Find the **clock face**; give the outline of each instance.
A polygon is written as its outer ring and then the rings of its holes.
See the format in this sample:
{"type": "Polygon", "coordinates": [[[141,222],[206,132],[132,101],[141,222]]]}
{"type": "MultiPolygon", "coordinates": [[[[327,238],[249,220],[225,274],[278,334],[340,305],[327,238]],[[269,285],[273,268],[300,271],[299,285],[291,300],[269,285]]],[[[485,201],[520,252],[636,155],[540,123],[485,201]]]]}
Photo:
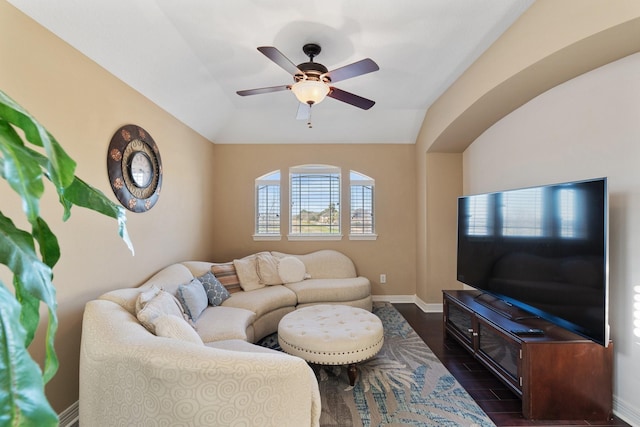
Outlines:
{"type": "Polygon", "coordinates": [[[157,146],[149,134],[143,129],[135,125],[125,125],[114,134],[111,141],[107,158],[107,164],[110,182],[113,192],[124,207],[135,212],[144,212],[153,207],[159,197],[162,180],[162,167],[160,155],[157,146]]]}
{"type": "Polygon", "coordinates": [[[153,174],[153,168],[151,160],[147,154],[142,151],[138,151],[131,156],[131,160],[129,170],[133,182],[137,187],[142,188],[148,187],[152,180],[153,174]]]}

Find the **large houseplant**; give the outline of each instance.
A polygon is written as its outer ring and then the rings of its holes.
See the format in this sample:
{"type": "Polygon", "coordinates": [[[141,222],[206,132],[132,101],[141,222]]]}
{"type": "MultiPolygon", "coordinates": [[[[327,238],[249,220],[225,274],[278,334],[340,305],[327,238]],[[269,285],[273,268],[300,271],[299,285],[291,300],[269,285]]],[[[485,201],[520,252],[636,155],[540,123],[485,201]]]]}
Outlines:
{"type": "Polygon", "coordinates": [[[0,264],[6,265],[13,274],[12,287],[0,282],[0,426],[49,426],[58,424],[58,418],[44,394],[44,384],[53,377],[59,365],[54,348],[54,338],[58,323],[56,312],[57,307],[52,269],[60,257],[60,250],[57,239],[40,214],[40,200],[45,188],[45,177],[56,189],[63,211],[63,221],[68,219],[73,205],[84,207],[116,219],[119,226],[119,234],[133,251],[126,229],[124,209],[111,201],[102,193],[75,176],[76,163],[65,152],[53,136],[24,109],[0,90],[0,175],[20,197],[24,214],[31,230],[27,231],[21,229],[2,213],[7,198],[0,199],[0,264]],[[43,369],[32,359],[28,349],[40,321],[39,310],[41,302],[47,306],[48,312],[46,339],[46,354],[43,369]]]}

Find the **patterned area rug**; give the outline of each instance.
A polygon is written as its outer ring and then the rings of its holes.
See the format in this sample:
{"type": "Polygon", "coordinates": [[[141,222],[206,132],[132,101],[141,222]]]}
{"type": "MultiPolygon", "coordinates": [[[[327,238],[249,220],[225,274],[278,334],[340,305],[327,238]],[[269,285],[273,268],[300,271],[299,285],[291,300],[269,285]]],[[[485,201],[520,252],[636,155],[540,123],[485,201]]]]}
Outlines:
{"type": "MultiPolygon", "coordinates": [[[[354,387],[349,386],[346,367],[311,365],[318,379],[322,403],[322,410],[320,422],[322,426],[452,426],[495,426],[490,419],[442,364],[395,308],[390,303],[375,303],[373,313],[382,319],[385,339],[384,346],[375,357],[358,365],[358,376],[354,387]]],[[[258,344],[280,350],[277,340],[277,335],[273,334],[261,340],[258,344]]]]}

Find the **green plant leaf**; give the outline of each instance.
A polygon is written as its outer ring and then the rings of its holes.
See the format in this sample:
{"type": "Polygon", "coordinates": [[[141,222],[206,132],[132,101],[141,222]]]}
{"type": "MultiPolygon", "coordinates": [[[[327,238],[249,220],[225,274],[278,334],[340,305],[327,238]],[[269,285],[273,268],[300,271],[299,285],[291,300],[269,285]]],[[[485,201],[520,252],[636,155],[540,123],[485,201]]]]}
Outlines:
{"type": "Polygon", "coordinates": [[[48,320],[45,344],[46,355],[45,358],[45,363],[43,377],[44,383],[47,383],[57,372],[59,365],[59,361],[56,354],[54,345],[55,335],[58,328],[57,307],[48,307],[48,320]]]}
{"type": "Polygon", "coordinates": [[[31,358],[25,346],[25,330],[13,321],[20,316],[21,307],[14,297],[0,281],[0,370],[3,374],[0,378],[3,393],[0,393],[0,426],[58,426],[58,416],[48,403],[44,391],[44,385],[39,366],[31,358]]]}
{"type": "Polygon", "coordinates": [[[17,298],[24,304],[24,311],[20,315],[20,322],[25,331],[25,347],[31,342],[39,322],[39,305],[36,301],[43,301],[49,308],[49,320],[47,326],[46,354],[45,363],[45,383],[56,373],[58,362],[53,346],[54,337],[58,324],[56,312],[57,306],[54,287],[52,283],[52,271],[50,267],[41,261],[36,254],[32,236],[28,233],[15,227],[12,221],[0,212],[0,263],[7,265],[14,275],[14,285],[17,298]]]}
{"type": "Polygon", "coordinates": [[[13,189],[19,194],[23,202],[23,209],[26,214],[29,221],[32,222],[39,216],[39,201],[44,191],[44,187],[42,174],[42,170],[39,164],[31,155],[30,150],[26,149],[19,136],[8,122],[0,119],[0,152],[3,157],[3,170],[2,175],[13,189]]]}
{"type": "Polygon", "coordinates": [[[25,290],[51,307],[56,307],[55,292],[51,283],[52,275],[51,268],[42,262],[37,256],[31,234],[17,228],[10,219],[6,217],[0,211],[0,263],[7,265],[14,275],[18,276],[18,280],[25,288],[25,290]]]}
{"type": "Polygon", "coordinates": [[[38,245],[43,262],[51,268],[53,268],[60,258],[60,249],[57,238],[53,233],[46,222],[40,216],[33,222],[32,235],[38,243],[38,245]]]}
{"type": "Polygon", "coordinates": [[[130,250],[134,255],[134,249],[126,228],[126,214],[124,208],[116,204],[109,199],[100,191],[92,187],[76,176],[73,182],[64,192],[63,198],[67,201],[73,204],[93,210],[118,220],[119,234],[130,250]]]}
{"type": "Polygon", "coordinates": [[[22,308],[20,312],[20,321],[25,330],[25,346],[28,347],[32,342],[39,324],[40,316],[39,312],[40,300],[25,291],[24,286],[18,282],[17,276],[14,276],[14,284],[15,296],[18,302],[21,304],[22,308]]]}
{"type": "Polygon", "coordinates": [[[26,138],[30,142],[35,145],[44,148],[48,159],[48,173],[54,185],[59,193],[65,188],[69,186],[73,180],[76,166],[75,160],[71,159],[51,134],[32,116],[22,107],[2,91],[0,91],[0,116],[11,124],[23,130],[26,138]]]}

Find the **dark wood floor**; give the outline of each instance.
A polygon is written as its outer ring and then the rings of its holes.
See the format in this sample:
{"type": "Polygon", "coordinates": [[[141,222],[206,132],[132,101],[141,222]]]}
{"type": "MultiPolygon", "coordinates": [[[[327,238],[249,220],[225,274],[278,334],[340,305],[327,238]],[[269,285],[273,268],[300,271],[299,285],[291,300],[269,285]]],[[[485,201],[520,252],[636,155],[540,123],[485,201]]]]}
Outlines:
{"type": "Polygon", "coordinates": [[[444,338],[441,313],[425,313],[414,304],[394,304],[395,308],[404,316],[412,327],[430,348],[497,426],[574,426],[579,425],[588,426],[592,425],[603,426],[630,426],[622,420],[615,418],[609,422],[596,422],[583,420],[561,421],[535,421],[527,420],[523,417],[521,407],[521,400],[507,388],[455,341],[449,338],[444,338]]]}

